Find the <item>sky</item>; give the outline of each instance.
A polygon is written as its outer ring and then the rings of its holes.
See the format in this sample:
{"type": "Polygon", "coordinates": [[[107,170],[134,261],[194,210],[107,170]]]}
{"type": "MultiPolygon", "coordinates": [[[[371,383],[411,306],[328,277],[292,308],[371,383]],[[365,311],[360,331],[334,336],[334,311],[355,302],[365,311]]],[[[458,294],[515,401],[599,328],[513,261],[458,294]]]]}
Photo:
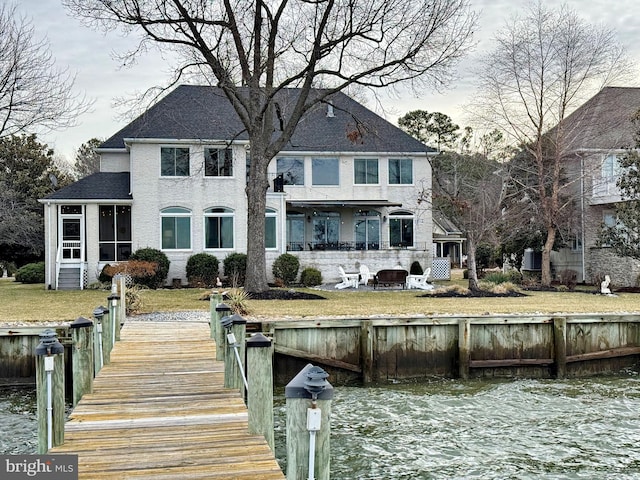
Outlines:
{"type": "MultiPolygon", "coordinates": [[[[151,87],[166,83],[170,69],[169,61],[156,52],[149,53],[132,66],[122,67],[115,58],[112,52],[123,52],[135,45],[135,40],[116,31],[105,34],[84,26],[65,9],[59,0],[17,0],[18,11],[31,19],[38,35],[47,38],[57,67],[67,69],[75,76],[75,94],[85,97],[93,102],[92,110],[78,118],[77,126],[61,131],[47,133],[40,136],[40,140],[53,147],[58,155],[71,160],[79,146],[94,137],[107,139],[131,120],[125,117],[126,111],[116,105],[118,98],[131,98],[151,87]]],[[[444,92],[423,91],[417,97],[409,93],[401,95],[381,93],[379,107],[373,103],[366,105],[394,123],[408,111],[419,109],[447,114],[460,126],[468,125],[461,107],[473,96],[474,90],[471,69],[480,55],[491,49],[493,35],[512,16],[528,4],[528,0],[470,0],[472,7],[480,16],[474,39],[477,43],[474,49],[460,64],[456,71],[456,78],[444,92]]],[[[629,57],[640,65],[640,2],[633,0],[566,0],[566,4],[578,12],[585,21],[592,24],[605,24],[616,32],[619,41],[627,50],[629,57]]],[[[563,3],[555,0],[542,0],[545,4],[554,7],[563,3]]],[[[640,81],[627,86],[640,86],[640,81]]]]}

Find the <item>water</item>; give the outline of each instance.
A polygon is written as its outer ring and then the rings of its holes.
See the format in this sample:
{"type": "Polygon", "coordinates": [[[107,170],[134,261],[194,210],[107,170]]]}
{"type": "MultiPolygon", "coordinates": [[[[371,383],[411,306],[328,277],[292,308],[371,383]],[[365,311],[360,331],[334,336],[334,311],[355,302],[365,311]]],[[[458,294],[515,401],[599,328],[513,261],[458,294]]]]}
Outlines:
{"type": "Polygon", "coordinates": [[[0,391],[0,454],[35,454],[38,448],[37,431],[36,397],[34,388],[12,387],[2,387],[0,391]]]}
{"type": "MultiPolygon", "coordinates": [[[[423,384],[401,384],[372,388],[338,387],[332,404],[331,480],[488,479],[640,479],[640,378],[632,373],[624,376],[562,381],[550,380],[478,381],[441,380],[423,384]]],[[[33,389],[0,389],[0,454],[35,453],[37,449],[35,396],[33,389]]],[[[278,396],[276,408],[276,453],[284,468],[285,446],[285,414],[284,397],[278,396]]]]}
{"type": "MultiPolygon", "coordinates": [[[[503,382],[472,381],[466,382],[445,380],[421,385],[398,385],[381,388],[337,388],[332,404],[331,457],[331,477],[338,480],[411,479],[639,479],[640,474],[640,380],[636,376],[625,378],[604,378],[572,381],[530,380],[503,382]]],[[[277,454],[283,466],[286,449],[282,434],[285,428],[285,408],[281,397],[277,410],[277,454]]]]}

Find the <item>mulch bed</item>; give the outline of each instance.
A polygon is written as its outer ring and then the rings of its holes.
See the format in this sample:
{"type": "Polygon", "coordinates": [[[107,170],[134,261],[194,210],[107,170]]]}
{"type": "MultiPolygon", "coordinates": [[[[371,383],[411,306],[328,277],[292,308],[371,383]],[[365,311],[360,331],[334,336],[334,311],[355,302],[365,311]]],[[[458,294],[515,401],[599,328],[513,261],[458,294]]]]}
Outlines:
{"type": "Polygon", "coordinates": [[[519,292],[512,291],[505,293],[496,293],[485,291],[467,292],[449,291],[429,293],[418,296],[422,298],[428,297],[429,298],[485,298],[508,297],[526,297],[526,294],[519,292]]]}
{"type": "Polygon", "coordinates": [[[251,300],[326,300],[326,298],[322,296],[314,294],[289,290],[272,289],[259,293],[251,293],[250,296],[251,300]]]}

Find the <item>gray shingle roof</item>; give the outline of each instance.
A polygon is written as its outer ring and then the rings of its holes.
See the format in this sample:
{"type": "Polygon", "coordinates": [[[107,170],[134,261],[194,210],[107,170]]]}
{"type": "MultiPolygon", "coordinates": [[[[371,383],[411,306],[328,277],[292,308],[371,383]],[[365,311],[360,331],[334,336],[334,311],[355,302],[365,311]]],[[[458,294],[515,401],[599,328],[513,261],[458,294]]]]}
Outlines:
{"type": "MultiPolygon", "coordinates": [[[[182,85],[171,92],[143,114],[103,143],[100,148],[124,148],[124,138],[146,139],[248,140],[248,136],[239,118],[221,89],[217,87],[182,85]]],[[[327,104],[320,104],[310,110],[299,123],[291,140],[283,150],[292,151],[371,152],[375,151],[396,152],[430,152],[434,151],[343,93],[336,93],[329,98],[334,106],[334,117],[327,117],[327,104]],[[363,136],[356,141],[351,141],[346,134],[355,131],[358,125],[363,136]]],[[[299,92],[296,88],[283,91],[279,99],[282,115],[286,118],[287,108],[299,92]]]]}
{"type": "Polygon", "coordinates": [[[635,133],[630,119],[640,108],[640,88],[622,87],[606,87],[580,107],[567,118],[565,123],[569,150],[582,149],[616,149],[633,147],[635,133]]]}
{"type": "Polygon", "coordinates": [[[47,196],[45,199],[58,200],[131,200],[130,187],[130,178],[128,172],[115,173],[107,172],[99,172],[83,178],[78,181],[47,196]]]}

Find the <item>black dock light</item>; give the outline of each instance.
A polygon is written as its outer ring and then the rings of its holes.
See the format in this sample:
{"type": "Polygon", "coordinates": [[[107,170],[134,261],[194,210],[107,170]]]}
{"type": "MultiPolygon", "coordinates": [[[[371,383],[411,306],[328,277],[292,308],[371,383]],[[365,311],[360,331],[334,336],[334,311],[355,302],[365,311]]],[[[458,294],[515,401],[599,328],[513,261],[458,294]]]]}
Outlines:
{"type": "Polygon", "coordinates": [[[312,396],[312,400],[317,400],[318,395],[326,389],[331,384],[327,381],[328,375],[321,367],[313,366],[305,372],[306,378],[303,383],[305,390],[312,396]]]}
{"type": "Polygon", "coordinates": [[[215,310],[220,313],[218,313],[220,317],[227,316],[231,311],[232,310],[230,306],[224,303],[220,303],[216,305],[215,310]]]}
{"type": "Polygon", "coordinates": [[[97,306],[92,313],[97,322],[101,322],[105,313],[105,307],[103,306],[97,306]]]}
{"type": "Polygon", "coordinates": [[[230,329],[233,324],[233,320],[232,316],[224,316],[220,319],[220,323],[222,327],[228,330],[230,330],[230,329]]]}
{"type": "Polygon", "coordinates": [[[51,329],[46,329],[39,335],[40,339],[40,344],[36,347],[35,354],[40,356],[44,355],[49,356],[57,354],[60,354],[64,352],[64,347],[58,340],[56,333],[51,329]]]}
{"type": "Polygon", "coordinates": [[[52,374],[54,370],[54,355],[61,354],[64,352],[64,346],[58,340],[56,333],[51,329],[46,329],[40,335],[40,342],[35,351],[36,356],[44,356],[44,370],[46,373],[46,404],[47,450],[51,449],[53,445],[53,397],[52,374]]]}

